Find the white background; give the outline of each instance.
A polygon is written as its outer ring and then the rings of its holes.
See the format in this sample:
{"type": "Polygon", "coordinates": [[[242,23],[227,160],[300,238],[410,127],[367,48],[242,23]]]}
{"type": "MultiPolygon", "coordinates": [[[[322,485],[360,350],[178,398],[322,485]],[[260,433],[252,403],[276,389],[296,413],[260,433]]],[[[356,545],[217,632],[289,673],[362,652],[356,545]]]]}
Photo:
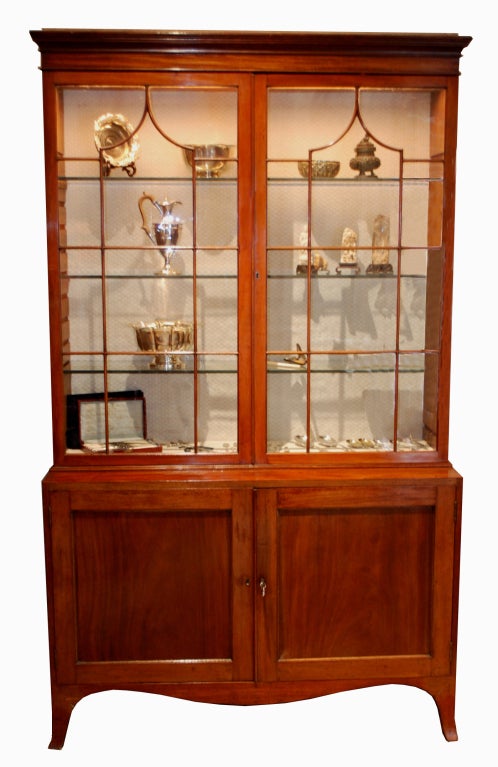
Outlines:
{"type": "Polygon", "coordinates": [[[2,353],[1,568],[1,660],[0,692],[2,711],[0,758],[3,765],[109,765],[238,765],[328,765],[479,766],[496,764],[496,686],[497,532],[496,455],[498,440],[495,373],[498,282],[496,164],[496,33],[488,0],[459,3],[432,0],[329,3],[313,0],[285,5],[256,0],[247,3],[191,0],[181,3],[155,2],[109,3],[93,0],[71,3],[54,0],[26,0],[2,5],[1,187],[2,191],[0,294],[2,353]],[[474,37],[461,62],[458,164],[450,458],[464,477],[464,511],[457,704],[458,743],[445,743],[434,703],[426,693],[407,687],[387,687],[343,693],[314,701],[268,707],[240,708],[196,704],[140,693],[108,692],[86,698],[75,707],[63,752],[47,751],[51,728],[40,487],[40,480],[51,464],[51,426],[49,380],[41,88],[38,51],[27,32],[43,27],[438,32],[456,32],[474,37]]]}

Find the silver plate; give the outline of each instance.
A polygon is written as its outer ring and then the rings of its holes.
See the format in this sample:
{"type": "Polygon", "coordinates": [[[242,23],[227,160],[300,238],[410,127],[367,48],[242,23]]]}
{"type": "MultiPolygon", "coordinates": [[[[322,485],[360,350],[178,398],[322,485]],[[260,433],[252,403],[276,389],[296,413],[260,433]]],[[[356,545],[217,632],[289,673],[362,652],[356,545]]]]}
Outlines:
{"type": "Polygon", "coordinates": [[[127,167],[133,165],[139,148],[138,137],[133,135],[134,129],[124,116],[119,114],[112,114],[108,113],[100,116],[94,123],[96,148],[102,153],[103,158],[111,167],[127,167]]]}

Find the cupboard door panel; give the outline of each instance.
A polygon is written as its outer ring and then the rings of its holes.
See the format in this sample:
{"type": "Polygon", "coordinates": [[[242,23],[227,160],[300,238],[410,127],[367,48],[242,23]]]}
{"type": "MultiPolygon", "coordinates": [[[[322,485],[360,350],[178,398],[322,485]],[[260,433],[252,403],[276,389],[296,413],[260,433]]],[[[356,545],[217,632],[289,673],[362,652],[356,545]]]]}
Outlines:
{"type": "Polygon", "coordinates": [[[422,654],[430,653],[430,613],[434,534],[434,509],[420,507],[407,509],[399,508],[390,509],[374,508],[358,511],[346,509],[324,509],[310,513],[299,511],[282,512],[279,521],[279,553],[280,563],[279,658],[314,658],[422,654]]]}
{"type": "Polygon", "coordinates": [[[91,504],[91,493],[71,493],[52,500],[54,534],[64,527],[71,534],[60,539],[66,550],[60,554],[71,596],[67,606],[56,600],[56,630],[66,651],[60,674],[84,682],[118,677],[125,668],[127,674],[163,681],[244,679],[252,674],[252,646],[241,643],[241,630],[251,619],[251,597],[244,581],[251,576],[251,547],[245,532],[252,518],[245,492],[205,491],[190,493],[170,491],[161,495],[151,492],[138,495],[102,493],[91,504]]]}
{"type": "Polygon", "coordinates": [[[75,579],[77,592],[78,657],[80,662],[97,661],[139,661],[161,659],[188,659],[231,658],[230,555],[230,517],[227,511],[208,510],[199,512],[145,512],[131,513],[113,512],[106,514],[90,512],[75,513],[74,520],[75,579]]]}
{"type": "Polygon", "coordinates": [[[448,673],[450,660],[451,624],[451,587],[454,538],[454,490],[450,488],[420,492],[408,487],[405,504],[400,489],[366,489],[366,502],[361,502],[359,486],[345,489],[306,489],[277,492],[266,491],[264,498],[258,499],[258,566],[262,573],[268,573],[266,594],[258,602],[261,642],[258,671],[264,678],[293,679],[405,676],[448,673]]]}

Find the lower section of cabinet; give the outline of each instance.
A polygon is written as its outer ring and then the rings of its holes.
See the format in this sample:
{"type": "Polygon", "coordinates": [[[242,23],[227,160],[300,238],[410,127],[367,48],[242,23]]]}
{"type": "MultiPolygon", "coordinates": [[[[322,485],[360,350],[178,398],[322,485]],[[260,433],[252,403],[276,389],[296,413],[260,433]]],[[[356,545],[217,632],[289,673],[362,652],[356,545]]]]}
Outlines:
{"type": "Polygon", "coordinates": [[[105,472],[105,479],[96,479],[95,473],[53,469],[44,481],[44,497],[53,712],[52,748],[62,748],[72,708],[81,698],[95,692],[112,689],[140,690],[198,701],[239,705],[280,703],[381,684],[409,684],[426,690],[436,701],[445,738],[457,739],[454,715],[461,478],[451,469],[416,469],[379,472],[327,472],[326,480],[313,473],[260,472],[250,468],[232,472],[183,472],[180,482],[172,472],[105,472]]]}

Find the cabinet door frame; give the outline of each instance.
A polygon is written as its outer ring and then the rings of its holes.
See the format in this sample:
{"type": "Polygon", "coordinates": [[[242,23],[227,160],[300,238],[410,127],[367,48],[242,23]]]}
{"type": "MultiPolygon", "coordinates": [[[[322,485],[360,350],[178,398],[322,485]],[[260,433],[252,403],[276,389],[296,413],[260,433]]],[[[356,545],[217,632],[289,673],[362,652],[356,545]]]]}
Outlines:
{"type": "MultiPolygon", "coordinates": [[[[443,282],[437,306],[441,304],[448,308],[433,326],[432,336],[436,330],[441,332],[437,357],[429,353],[430,343],[425,354],[429,360],[435,360],[428,387],[435,403],[431,412],[431,428],[437,436],[434,449],[426,452],[384,451],[359,453],[338,452],[333,455],[333,465],[377,465],[441,463],[448,460],[449,389],[450,361],[449,326],[451,319],[451,274],[453,259],[452,247],[454,219],[453,190],[455,182],[454,163],[450,161],[455,152],[458,81],[451,77],[418,75],[408,77],[397,74],[381,75],[370,73],[357,74],[301,73],[288,74],[278,73],[258,74],[255,79],[255,94],[254,107],[256,131],[260,139],[255,146],[255,214],[257,222],[263,222],[268,231],[268,190],[267,167],[268,115],[268,94],[271,89],[342,88],[369,88],[437,90],[444,94],[444,108],[439,106],[440,123],[439,130],[444,136],[445,156],[444,188],[439,191],[445,198],[445,205],[430,205],[428,214],[435,219],[435,209],[441,217],[441,250],[444,255],[443,282]]],[[[255,415],[254,424],[256,461],[277,466],[289,463],[289,454],[268,451],[268,375],[267,312],[268,286],[267,251],[271,250],[265,237],[258,236],[255,240],[255,338],[257,342],[254,358],[254,391],[265,394],[255,398],[255,415]]],[[[332,458],[329,454],[302,450],[298,458],[312,465],[330,465],[332,458]]],[[[311,433],[310,395],[303,413],[306,433],[311,433]]],[[[430,188],[431,201],[437,199],[433,183],[430,188]]],[[[397,392],[395,406],[397,412],[399,396],[397,392]]]]}
{"type": "Polygon", "coordinates": [[[363,485],[346,483],[341,487],[307,487],[258,491],[256,499],[256,579],[264,578],[265,592],[257,594],[255,607],[256,621],[256,673],[258,681],[287,681],[357,679],[388,680],[447,675],[451,673],[453,657],[452,627],[454,623],[456,606],[452,601],[457,531],[456,526],[458,497],[455,485],[425,485],[421,487],[405,485],[363,485]],[[357,509],[401,507],[406,508],[426,505],[434,510],[434,532],[432,548],[433,568],[431,580],[430,617],[430,650],[427,654],[401,655],[385,655],[307,658],[279,658],[280,607],[279,592],[286,585],[281,583],[279,567],[279,512],[303,509],[357,509]]]}
{"type": "Polygon", "coordinates": [[[49,595],[50,621],[57,651],[54,663],[56,682],[60,684],[106,684],[157,682],[220,682],[250,680],[254,677],[253,642],[253,606],[252,573],[253,562],[252,541],[252,494],[251,490],[203,489],[196,492],[189,489],[135,489],[128,488],[96,490],[90,487],[76,490],[56,490],[47,494],[47,511],[49,522],[48,539],[52,554],[52,562],[48,559],[53,593],[49,595]],[[209,659],[177,659],[98,661],[83,661],[78,659],[77,620],[77,588],[75,564],[74,519],[78,511],[105,515],[117,508],[124,514],[130,512],[136,515],[145,510],[163,514],[186,509],[189,513],[226,512],[230,518],[229,558],[231,637],[232,657],[209,659]]]}
{"type": "MultiPolygon", "coordinates": [[[[67,354],[69,350],[67,276],[61,263],[62,243],[67,239],[65,211],[60,188],[59,168],[66,159],[62,154],[63,132],[60,93],[67,89],[79,89],[122,88],[131,90],[135,88],[206,89],[233,90],[237,99],[237,158],[238,174],[236,183],[237,243],[234,247],[237,252],[237,346],[232,355],[237,358],[237,452],[217,453],[218,464],[251,463],[253,449],[251,437],[252,410],[251,361],[252,339],[253,245],[252,144],[252,76],[245,72],[229,72],[135,71],[124,74],[118,71],[45,71],[43,76],[45,112],[48,128],[45,136],[47,212],[51,224],[47,232],[50,295],[53,420],[53,433],[55,464],[60,466],[89,465],[132,465],[176,464],[181,459],[179,455],[171,456],[165,453],[126,453],[92,454],[67,450],[65,417],[68,380],[67,354]]],[[[210,464],[212,455],[201,451],[183,454],[181,462],[185,464],[210,464]]],[[[105,383],[101,389],[111,390],[107,368],[101,372],[105,383]]],[[[153,181],[167,185],[170,177],[157,174],[153,181]]],[[[139,229],[140,216],[137,207],[135,225],[139,229]]],[[[137,186],[137,201],[142,191],[142,185],[137,186]]],[[[101,243],[102,251],[106,251],[110,245],[101,243]]],[[[192,250],[202,251],[201,245],[196,244],[192,250]]]]}

